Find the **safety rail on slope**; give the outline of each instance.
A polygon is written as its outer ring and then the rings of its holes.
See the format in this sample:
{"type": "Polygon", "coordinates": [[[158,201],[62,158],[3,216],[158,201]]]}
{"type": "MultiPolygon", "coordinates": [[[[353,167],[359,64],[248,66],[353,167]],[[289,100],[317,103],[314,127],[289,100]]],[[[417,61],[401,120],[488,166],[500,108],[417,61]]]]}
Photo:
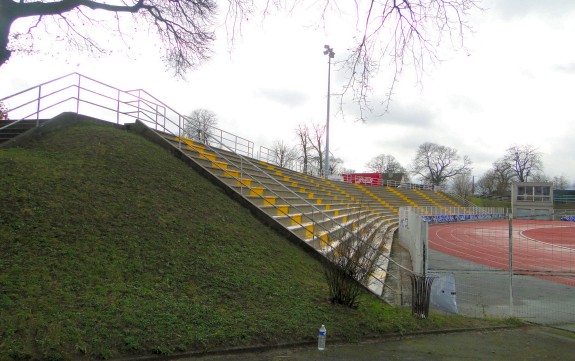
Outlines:
{"type": "MultiPolygon", "coordinates": [[[[206,143],[209,150],[229,164],[233,165],[237,168],[241,170],[239,178],[230,173],[228,175],[240,183],[244,176],[250,176],[252,180],[257,184],[287,204],[295,210],[305,214],[298,205],[288,201],[285,197],[281,197],[278,193],[263,184],[256,176],[263,176],[292,195],[297,199],[313,209],[312,216],[306,215],[306,219],[314,225],[312,239],[316,238],[317,233],[315,229],[317,225],[327,234],[331,233],[334,229],[328,229],[314,220],[313,213],[317,212],[337,225],[337,232],[344,232],[348,239],[354,240],[359,236],[345,225],[341,223],[319,208],[304,197],[288,187],[269,174],[258,165],[248,158],[238,154],[240,160],[240,164],[230,158],[216,148],[206,143]],[[253,173],[246,170],[243,164],[244,162],[257,170],[257,173],[253,173]]],[[[410,273],[412,271],[397,263],[389,257],[385,256],[388,261],[394,263],[399,267],[410,273]]],[[[330,253],[336,249],[329,242],[324,242],[330,253]]],[[[290,216],[274,204],[268,204],[284,215],[290,216]]],[[[300,226],[305,227],[305,223],[302,216],[302,220],[293,220],[300,226]]],[[[377,279],[382,287],[389,287],[383,280],[377,279]]],[[[372,253],[379,253],[379,251],[370,245],[372,253]]],[[[255,196],[265,199],[265,195],[256,193],[255,196]]],[[[221,149],[227,149],[225,145],[220,144],[221,149]]],[[[377,271],[387,271],[378,267],[377,271]]]]}
{"type": "MultiPolygon", "coordinates": [[[[1,128],[7,128],[15,125],[20,121],[26,119],[49,119],[64,112],[71,112],[85,115],[115,123],[122,124],[139,119],[157,129],[160,124],[162,128],[177,134],[183,129],[189,118],[183,115],[145,91],[140,89],[125,91],[77,73],[71,73],[0,99],[9,109],[10,118],[19,120],[1,128]]],[[[253,157],[254,149],[253,142],[215,127],[210,127],[210,132],[218,138],[220,142],[228,145],[238,153],[253,157]]]]}
{"type": "Polygon", "coordinates": [[[466,198],[459,195],[455,193],[444,193],[445,196],[449,198],[449,197],[452,198],[464,207],[469,208],[477,208],[479,213],[483,207],[480,207],[476,205],[472,202],[466,198]]]}
{"type": "Polygon", "coordinates": [[[285,159],[282,159],[282,156],[279,151],[268,148],[264,146],[260,146],[257,159],[272,164],[298,172],[303,173],[303,165],[300,161],[293,159],[289,159],[289,156],[285,156],[285,159]]]}

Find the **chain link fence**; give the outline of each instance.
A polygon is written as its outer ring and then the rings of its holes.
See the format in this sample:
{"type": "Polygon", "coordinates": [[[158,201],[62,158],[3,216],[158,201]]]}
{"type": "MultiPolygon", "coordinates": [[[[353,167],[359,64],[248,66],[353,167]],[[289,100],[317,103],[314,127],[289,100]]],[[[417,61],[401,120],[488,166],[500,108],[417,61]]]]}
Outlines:
{"type": "Polygon", "coordinates": [[[431,299],[432,307],[446,309],[436,300],[443,298],[443,304],[452,302],[450,311],[473,317],[517,317],[527,321],[557,326],[575,331],[575,224],[569,216],[560,215],[529,217],[515,217],[506,210],[487,212],[483,216],[447,217],[433,218],[419,212],[415,209],[404,209],[400,215],[400,238],[404,239],[402,243],[409,246],[414,268],[420,267],[420,273],[450,280],[453,284],[449,286],[441,282],[434,282],[435,300],[433,293],[431,299]]]}

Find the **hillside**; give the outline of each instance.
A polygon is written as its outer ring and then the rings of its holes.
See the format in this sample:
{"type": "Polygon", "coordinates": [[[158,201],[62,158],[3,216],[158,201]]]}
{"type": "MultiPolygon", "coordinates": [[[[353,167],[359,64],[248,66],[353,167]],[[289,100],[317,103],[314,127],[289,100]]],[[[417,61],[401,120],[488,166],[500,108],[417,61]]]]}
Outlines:
{"type": "Polygon", "coordinates": [[[435,315],[425,321],[415,320],[408,310],[387,306],[371,294],[363,294],[359,309],[351,310],[327,303],[328,290],[318,261],[258,221],[247,211],[185,164],[143,138],[111,125],[79,124],[50,132],[20,148],[0,149],[0,360],[19,359],[48,359],[113,358],[131,355],[167,354],[263,344],[274,345],[291,342],[314,341],[318,326],[326,324],[330,337],[353,341],[369,335],[446,327],[468,327],[480,321],[435,315]]]}

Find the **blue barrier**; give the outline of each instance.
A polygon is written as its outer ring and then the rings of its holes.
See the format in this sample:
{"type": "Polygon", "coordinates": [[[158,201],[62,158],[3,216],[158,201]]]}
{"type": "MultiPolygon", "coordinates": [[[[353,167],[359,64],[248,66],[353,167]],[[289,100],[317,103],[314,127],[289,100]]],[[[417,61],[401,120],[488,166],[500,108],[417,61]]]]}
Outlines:
{"type": "Polygon", "coordinates": [[[562,221],[566,221],[575,222],[575,217],[574,215],[571,215],[567,216],[563,216],[559,219],[562,221]]]}
{"type": "Polygon", "coordinates": [[[456,215],[444,215],[426,216],[422,216],[423,220],[429,223],[443,223],[454,222],[467,221],[480,220],[501,219],[505,218],[505,214],[458,214],[456,215]]]}

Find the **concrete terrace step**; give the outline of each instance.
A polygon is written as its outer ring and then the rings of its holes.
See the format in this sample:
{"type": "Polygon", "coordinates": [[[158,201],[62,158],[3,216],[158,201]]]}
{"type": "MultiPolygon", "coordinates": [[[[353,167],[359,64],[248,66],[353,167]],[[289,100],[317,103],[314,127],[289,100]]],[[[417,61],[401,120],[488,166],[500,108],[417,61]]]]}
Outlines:
{"type": "MultiPolygon", "coordinates": [[[[309,222],[320,222],[329,218],[338,219],[343,222],[347,222],[347,220],[352,218],[361,211],[361,207],[347,208],[317,211],[314,210],[306,212],[298,212],[288,213],[277,214],[272,217],[279,221],[287,227],[299,225],[309,222]]],[[[282,212],[282,210],[278,208],[278,213],[282,212]]]]}
{"type": "Polygon", "coordinates": [[[287,228],[299,235],[303,239],[308,240],[312,239],[316,236],[331,232],[338,229],[342,226],[346,227],[351,231],[355,231],[361,225],[375,221],[383,221],[379,214],[369,212],[357,211],[348,214],[330,218],[325,218],[318,220],[303,219],[301,224],[294,225],[287,228]]]}
{"type": "Polygon", "coordinates": [[[316,248],[326,247],[338,237],[341,242],[352,235],[344,235],[349,231],[342,231],[342,226],[352,231],[371,228],[375,223],[379,226],[392,224],[397,217],[392,207],[384,201],[357,188],[344,183],[334,182],[306,175],[253,159],[241,158],[235,153],[220,149],[214,149],[190,140],[176,137],[165,137],[175,146],[179,148],[203,167],[222,180],[227,185],[266,213],[287,229],[316,248]]]}
{"type": "Polygon", "coordinates": [[[5,142],[22,134],[36,127],[39,123],[44,120],[21,120],[20,121],[14,120],[0,120],[0,143],[5,142]]]}
{"type": "MultiPolygon", "coordinates": [[[[394,224],[384,220],[373,218],[360,223],[349,223],[353,228],[354,233],[363,239],[367,239],[372,240],[386,233],[391,229],[395,228],[394,224]]],[[[352,241],[350,233],[340,228],[332,230],[329,234],[309,240],[309,242],[315,244],[316,248],[319,247],[320,252],[325,253],[335,252],[334,251],[340,243],[345,242],[352,241]]],[[[380,244],[376,243],[371,246],[376,249],[381,246],[380,244]]]]}
{"type": "Polygon", "coordinates": [[[240,159],[237,155],[223,154],[217,154],[209,152],[198,146],[191,147],[187,145],[184,151],[192,157],[212,168],[231,171],[234,175],[238,175],[237,178],[250,179],[254,183],[262,183],[266,184],[266,188],[281,187],[281,185],[287,185],[297,189],[302,193],[305,189],[316,188],[302,177],[294,178],[289,176],[281,175],[281,171],[270,172],[266,172],[265,168],[256,168],[258,162],[253,160],[249,163],[244,161],[240,163],[240,159]]]}

